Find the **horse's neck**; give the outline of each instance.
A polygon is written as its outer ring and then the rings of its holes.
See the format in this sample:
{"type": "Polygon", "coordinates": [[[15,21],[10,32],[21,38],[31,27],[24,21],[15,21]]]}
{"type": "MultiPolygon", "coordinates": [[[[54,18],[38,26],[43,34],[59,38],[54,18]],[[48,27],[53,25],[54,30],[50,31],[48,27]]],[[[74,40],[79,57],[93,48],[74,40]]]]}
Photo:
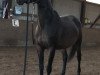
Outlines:
{"type": "Polygon", "coordinates": [[[38,2],[38,6],[43,7],[53,8],[52,7],[51,0],[41,0],[38,2]]]}
{"type": "Polygon", "coordinates": [[[40,25],[43,26],[51,20],[53,16],[53,9],[49,1],[50,0],[47,0],[44,2],[41,1],[38,5],[38,13],[39,17],[40,25]]]}

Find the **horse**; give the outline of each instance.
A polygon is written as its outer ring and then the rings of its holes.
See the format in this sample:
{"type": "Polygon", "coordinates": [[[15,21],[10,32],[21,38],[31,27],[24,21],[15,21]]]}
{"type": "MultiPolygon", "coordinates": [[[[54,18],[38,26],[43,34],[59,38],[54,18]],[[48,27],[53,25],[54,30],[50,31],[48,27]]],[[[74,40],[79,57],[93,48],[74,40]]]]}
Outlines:
{"type": "MultiPolygon", "coordinates": [[[[44,68],[44,53],[45,49],[50,49],[50,53],[48,61],[47,70],[47,75],[50,75],[52,70],[52,65],[56,50],[62,50],[63,63],[63,67],[62,70],[61,75],[65,75],[66,67],[67,63],[74,57],[75,53],[77,53],[77,58],[78,64],[77,75],[80,75],[81,73],[81,65],[80,67],[81,61],[81,51],[82,35],[82,25],[80,21],[75,17],[70,15],[71,16],[68,16],[60,17],[58,13],[54,10],[50,1],[51,0],[31,0],[31,2],[37,3],[38,9],[39,23],[41,24],[36,25],[36,27],[34,31],[34,42],[37,46],[38,44],[38,51],[37,49],[39,60],[39,65],[40,75],[45,75],[43,74],[44,68]],[[67,49],[67,48],[71,48],[70,51],[69,55],[68,56],[67,49]]],[[[22,0],[17,0],[18,5],[19,4],[23,4],[22,0]]]]}

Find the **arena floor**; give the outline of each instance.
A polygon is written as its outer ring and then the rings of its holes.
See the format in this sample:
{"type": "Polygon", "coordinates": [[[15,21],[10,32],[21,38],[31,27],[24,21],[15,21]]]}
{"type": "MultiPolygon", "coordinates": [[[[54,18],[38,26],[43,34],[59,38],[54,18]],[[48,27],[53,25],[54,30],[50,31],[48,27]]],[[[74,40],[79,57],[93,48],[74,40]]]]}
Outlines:
{"type": "MultiPolygon", "coordinates": [[[[0,75],[22,75],[23,67],[24,52],[24,48],[8,47],[1,47],[0,50],[0,75]]],[[[86,48],[82,49],[82,61],[81,65],[82,71],[81,75],[100,75],[100,48],[86,48]]],[[[27,70],[26,75],[39,75],[38,63],[37,52],[36,54],[36,49],[31,48],[30,47],[28,51],[28,55],[27,70]]],[[[60,51],[57,51],[56,54],[53,65],[53,71],[51,75],[60,75],[62,66],[62,56],[60,51]]],[[[77,61],[75,57],[71,62],[67,64],[67,66],[66,75],[78,75],[76,74],[77,72],[77,61]]],[[[45,68],[47,64],[47,61],[49,53],[48,51],[45,51],[45,68]]],[[[46,69],[44,72],[45,74],[46,75],[46,69]]]]}

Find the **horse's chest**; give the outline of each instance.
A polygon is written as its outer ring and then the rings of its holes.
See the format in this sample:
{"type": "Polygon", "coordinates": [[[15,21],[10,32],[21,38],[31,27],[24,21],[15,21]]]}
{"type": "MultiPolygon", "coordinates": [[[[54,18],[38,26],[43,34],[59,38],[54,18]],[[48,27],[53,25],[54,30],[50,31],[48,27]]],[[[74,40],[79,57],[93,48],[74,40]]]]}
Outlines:
{"type": "Polygon", "coordinates": [[[40,30],[38,26],[36,29],[35,36],[35,40],[37,44],[42,45],[47,47],[52,45],[50,44],[53,44],[55,40],[56,34],[56,33],[55,29],[48,26],[45,26],[44,29],[41,30],[41,28],[40,30]]]}
{"type": "Polygon", "coordinates": [[[35,40],[37,44],[47,47],[49,44],[49,40],[47,35],[46,32],[42,31],[41,32],[37,32],[35,35],[35,40]]]}

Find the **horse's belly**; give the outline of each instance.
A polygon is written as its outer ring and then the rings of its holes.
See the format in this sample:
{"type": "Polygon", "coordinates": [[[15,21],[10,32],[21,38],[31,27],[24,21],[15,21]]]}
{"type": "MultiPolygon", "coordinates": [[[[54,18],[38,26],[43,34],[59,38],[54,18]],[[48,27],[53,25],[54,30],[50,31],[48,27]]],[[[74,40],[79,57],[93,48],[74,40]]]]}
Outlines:
{"type": "Polygon", "coordinates": [[[73,46],[76,42],[78,38],[79,34],[79,32],[77,30],[71,33],[69,32],[69,35],[67,35],[68,33],[67,34],[63,34],[65,35],[63,36],[58,40],[57,45],[56,47],[64,49],[65,48],[67,48],[73,46]]]}
{"type": "Polygon", "coordinates": [[[59,42],[56,47],[58,49],[63,49],[68,48],[74,45],[76,41],[76,38],[75,40],[65,41],[59,42]]]}

